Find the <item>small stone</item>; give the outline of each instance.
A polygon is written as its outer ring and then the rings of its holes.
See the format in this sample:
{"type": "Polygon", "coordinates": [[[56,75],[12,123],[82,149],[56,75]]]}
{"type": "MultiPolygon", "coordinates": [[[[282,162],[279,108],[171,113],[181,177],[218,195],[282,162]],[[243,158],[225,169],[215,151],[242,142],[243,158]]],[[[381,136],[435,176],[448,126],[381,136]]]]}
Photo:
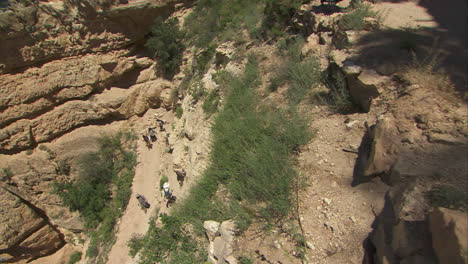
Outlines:
{"type": "Polygon", "coordinates": [[[331,199],[327,198],[323,198],[322,200],[324,200],[322,201],[328,205],[332,204],[331,203],[331,199]]]}
{"type": "Polygon", "coordinates": [[[334,188],[338,186],[337,185],[336,181],[332,181],[331,186],[332,187],[334,188]]]}
{"type": "Polygon", "coordinates": [[[350,219],[353,223],[356,223],[356,220],[354,216],[351,216],[350,219]]]}
{"type": "Polygon", "coordinates": [[[355,121],[352,121],[346,124],[347,129],[348,128],[351,128],[356,124],[359,122],[357,120],[353,120],[355,121]]]}
{"type": "Polygon", "coordinates": [[[312,250],[315,250],[315,247],[311,242],[307,241],[306,244],[307,247],[312,250]]]}
{"type": "Polygon", "coordinates": [[[275,248],[280,249],[281,249],[281,245],[276,239],[273,243],[275,248]]]}

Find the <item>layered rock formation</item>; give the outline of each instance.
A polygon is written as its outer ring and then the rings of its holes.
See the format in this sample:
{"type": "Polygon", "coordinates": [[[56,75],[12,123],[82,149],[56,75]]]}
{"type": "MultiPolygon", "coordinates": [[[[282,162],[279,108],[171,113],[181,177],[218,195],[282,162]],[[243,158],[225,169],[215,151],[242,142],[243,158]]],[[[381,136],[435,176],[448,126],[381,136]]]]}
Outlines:
{"type": "Polygon", "coordinates": [[[3,21],[0,37],[1,49],[10,51],[0,53],[0,72],[9,72],[14,69],[35,64],[41,62],[89,53],[104,52],[120,49],[143,39],[156,17],[167,17],[173,12],[177,1],[166,0],[168,1],[140,1],[128,5],[115,7],[104,10],[98,10],[86,1],[74,1],[46,2],[26,7],[18,5],[15,11],[8,11],[1,14],[3,21]]]}

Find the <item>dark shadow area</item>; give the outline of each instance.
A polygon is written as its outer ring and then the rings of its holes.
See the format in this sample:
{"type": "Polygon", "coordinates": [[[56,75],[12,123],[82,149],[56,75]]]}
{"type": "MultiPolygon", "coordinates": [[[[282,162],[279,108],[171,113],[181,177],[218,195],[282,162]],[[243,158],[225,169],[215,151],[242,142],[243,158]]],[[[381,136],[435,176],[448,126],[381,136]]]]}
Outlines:
{"type": "MultiPolygon", "coordinates": [[[[378,67],[382,69],[387,68],[388,72],[397,67],[410,63],[412,59],[412,53],[415,52],[419,60],[427,60],[434,55],[438,56],[438,67],[447,73],[459,92],[466,92],[468,88],[467,78],[468,72],[467,64],[468,58],[467,31],[468,33],[468,6],[466,0],[456,0],[438,1],[422,0],[417,3],[420,7],[424,7],[438,25],[438,28],[424,28],[409,30],[387,30],[372,32],[359,41],[358,45],[363,46],[362,51],[356,59],[368,62],[371,58],[375,58],[369,66],[378,67]]],[[[393,0],[385,2],[399,3],[407,1],[401,0],[393,0]]]]}
{"type": "Polygon", "coordinates": [[[343,13],[345,9],[336,5],[332,4],[323,4],[321,5],[314,6],[311,8],[311,12],[319,14],[330,15],[336,13],[343,13]]]}
{"type": "Polygon", "coordinates": [[[358,151],[358,156],[355,163],[353,171],[353,179],[351,185],[353,188],[363,183],[371,182],[372,177],[364,176],[364,172],[370,153],[372,144],[372,140],[371,131],[373,127],[370,127],[366,132],[363,137],[360,145],[358,151]]]}

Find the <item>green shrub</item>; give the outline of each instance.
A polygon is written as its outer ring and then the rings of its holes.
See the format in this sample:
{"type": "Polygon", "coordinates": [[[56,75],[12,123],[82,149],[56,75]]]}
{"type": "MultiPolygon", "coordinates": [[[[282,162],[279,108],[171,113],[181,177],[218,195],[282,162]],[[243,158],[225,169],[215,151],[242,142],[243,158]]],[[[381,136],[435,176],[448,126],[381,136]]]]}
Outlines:
{"type": "Polygon", "coordinates": [[[453,209],[457,209],[465,211],[468,211],[468,194],[464,191],[449,185],[437,185],[428,192],[428,196],[429,200],[433,206],[444,207],[453,209]]]}
{"type": "Polygon", "coordinates": [[[61,160],[57,162],[56,167],[56,173],[60,175],[70,175],[71,169],[71,167],[69,163],[65,160],[61,160]]]}
{"type": "Polygon", "coordinates": [[[85,154],[78,160],[79,168],[79,176],[76,182],[54,183],[56,193],[60,196],[64,204],[72,211],[78,211],[85,221],[85,225],[91,232],[91,241],[86,253],[88,257],[95,258],[99,258],[96,262],[105,262],[106,254],[114,240],[114,227],[117,218],[121,216],[127,205],[131,194],[131,187],[134,174],[134,168],[136,164],[136,158],[135,154],[124,147],[125,144],[129,144],[126,139],[132,140],[128,133],[119,132],[116,135],[103,137],[98,140],[99,146],[98,151],[85,154]],[[114,189],[114,194],[110,191],[114,189]],[[102,257],[98,255],[102,253],[102,257]]]}
{"type": "Polygon", "coordinates": [[[7,181],[11,179],[14,175],[10,168],[4,168],[2,169],[3,175],[3,177],[2,177],[4,181],[7,181]]]}
{"type": "Polygon", "coordinates": [[[291,61],[287,67],[286,74],[288,81],[290,85],[287,94],[290,103],[295,104],[299,103],[307,94],[311,92],[313,88],[321,82],[321,74],[318,62],[316,58],[309,58],[304,61],[297,63],[291,61]]]}
{"type": "Polygon", "coordinates": [[[75,251],[70,257],[67,263],[68,264],[74,264],[80,261],[81,260],[82,254],[81,252],[75,251]]]}
{"type": "Polygon", "coordinates": [[[158,18],[151,30],[151,36],[146,43],[146,47],[153,53],[155,58],[158,60],[158,64],[162,73],[166,78],[171,79],[179,71],[185,47],[182,41],[183,37],[183,32],[179,30],[177,18],[170,19],[164,22],[161,18],[158,18]]]}
{"type": "Polygon", "coordinates": [[[363,30],[365,25],[364,18],[369,17],[375,18],[379,19],[380,15],[378,12],[372,10],[371,4],[367,4],[361,3],[356,5],[355,9],[353,9],[349,12],[342,16],[338,22],[338,25],[341,30],[363,30]]]}
{"type": "Polygon", "coordinates": [[[175,109],[176,115],[176,117],[180,119],[182,117],[183,113],[183,109],[181,105],[177,105],[175,109]]]}
{"type": "Polygon", "coordinates": [[[131,238],[128,242],[128,246],[130,249],[129,254],[133,257],[143,248],[145,241],[144,236],[135,234],[133,234],[131,238]]]}
{"type": "Polygon", "coordinates": [[[218,110],[218,106],[220,101],[220,95],[219,95],[217,90],[214,89],[210,91],[203,104],[202,107],[205,113],[209,116],[216,112],[218,110]]]}
{"type": "Polygon", "coordinates": [[[239,258],[240,264],[254,264],[254,260],[253,260],[250,258],[242,256],[242,257],[239,258]]]}
{"type": "Polygon", "coordinates": [[[208,69],[209,63],[212,59],[215,54],[216,50],[216,46],[212,44],[211,43],[208,47],[194,57],[193,72],[196,75],[201,76],[205,74],[208,69]]]}
{"type": "Polygon", "coordinates": [[[162,215],[161,220],[163,225],[158,227],[152,222],[142,244],[142,263],[151,263],[163,261],[170,263],[201,263],[206,260],[205,245],[199,245],[193,237],[203,235],[203,221],[208,220],[221,221],[234,218],[240,231],[245,230],[258,215],[271,222],[287,215],[291,207],[290,192],[291,180],[296,176],[289,154],[296,145],[306,143],[310,138],[305,120],[301,119],[295,112],[285,112],[259,105],[255,88],[259,85],[259,69],[255,60],[250,58],[242,77],[225,79],[227,92],[224,108],[216,117],[212,128],[213,136],[213,147],[210,156],[210,164],[199,181],[190,191],[187,197],[173,209],[171,216],[162,215]],[[232,199],[231,203],[226,203],[216,195],[220,183],[226,187],[232,199]],[[259,203],[265,205],[261,207],[255,206],[259,203]]]}

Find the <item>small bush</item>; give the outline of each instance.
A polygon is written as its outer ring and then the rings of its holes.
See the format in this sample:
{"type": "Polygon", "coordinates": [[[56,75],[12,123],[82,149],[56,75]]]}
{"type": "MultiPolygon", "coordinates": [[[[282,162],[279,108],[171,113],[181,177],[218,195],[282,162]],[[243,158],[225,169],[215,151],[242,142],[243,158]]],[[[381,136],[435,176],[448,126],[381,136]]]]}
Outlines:
{"type": "Polygon", "coordinates": [[[69,163],[65,160],[61,160],[57,162],[56,167],[56,173],[60,175],[70,175],[71,169],[71,167],[69,163]]]}
{"type": "Polygon", "coordinates": [[[128,242],[128,246],[130,249],[129,254],[131,255],[129,256],[135,257],[135,256],[143,247],[145,242],[144,237],[144,236],[136,234],[133,234],[131,238],[128,242]]]}
{"type": "Polygon", "coordinates": [[[428,192],[428,196],[429,200],[433,206],[435,206],[468,211],[468,194],[464,191],[449,185],[438,185],[428,192]]]}
{"type": "Polygon", "coordinates": [[[151,31],[151,36],[146,43],[146,47],[153,53],[155,58],[158,60],[162,74],[168,79],[172,79],[175,74],[179,71],[182,60],[183,52],[185,48],[182,42],[183,36],[183,32],[179,30],[177,19],[170,19],[164,22],[161,18],[158,18],[155,23],[151,31]]]}
{"type": "Polygon", "coordinates": [[[216,112],[218,110],[218,106],[220,101],[220,95],[219,95],[217,90],[214,89],[210,91],[203,104],[202,107],[205,113],[209,116],[216,112]]]}
{"type": "Polygon", "coordinates": [[[26,153],[26,155],[29,155],[27,156],[32,155],[33,151],[32,150],[28,150],[24,153],[26,153]]]}
{"type": "Polygon", "coordinates": [[[80,261],[81,260],[82,254],[81,252],[75,251],[70,257],[67,263],[68,264],[74,264],[80,261]]]}
{"type": "Polygon", "coordinates": [[[176,114],[176,117],[180,119],[182,117],[183,113],[183,109],[181,105],[177,105],[175,110],[176,114]]]}
{"type": "Polygon", "coordinates": [[[4,168],[2,169],[3,175],[2,180],[5,181],[7,181],[11,179],[14,175],[10,168],[4,168]]]}
{"type": "Polygon", "coordinates": [[[91,241],[86,254],[90,258],[97,258],[96,263],[105,262],[106,252],[112,244],[114,240],[113,233],[116,220],[120,216],[127,206],[131,193],[131,188],[136,162],[136,157],[134,153],[125,149],[123,145],[131,145],[125,139],[131,139],[128,134],[120,132],[113,136],[108,136],[98,139],[99,147],[98,151],[85,154],[78,160],[79,168],[79,179],[75,182],[54,183],[56,193],[60,196],[64,204],[69,207],[71,211],[79,211],[85,222],[85,226],[91,231],[91,241]]]}
{"type": "Polygon", "coordinates": [[[321,82],[321,74],[318,61],[314,58],[309,58],[299,63],[291,62],[289,63],[287,68],[286,73],[287,78],[290,85],[287,94],[289,100],[291,104],[296,104],[303,100],[307,94],[311,92],[313,88],[321,82]]]}
{"type": "Polygon", "coordinates": [[[197,55],[195,56],[194,60],[193,69],[193,73],[196,75],[201,76],[207,72],[209,63],[211,61],[216,51],[216,46],[212,44],[209,45],[209,46],[197,55]]]}
{"type": "Polygon", "coordinates": [[[356,5],[355,9],[353,9],[349,12],[342,16],[338,22],[338,25],[341,30],[363,30],[365,25],[364,18],[369,17],[375,18],[379,19],[380,15],[378,12],[372,10],[371,4],[367,4],[361,3],[356,5]]]}

